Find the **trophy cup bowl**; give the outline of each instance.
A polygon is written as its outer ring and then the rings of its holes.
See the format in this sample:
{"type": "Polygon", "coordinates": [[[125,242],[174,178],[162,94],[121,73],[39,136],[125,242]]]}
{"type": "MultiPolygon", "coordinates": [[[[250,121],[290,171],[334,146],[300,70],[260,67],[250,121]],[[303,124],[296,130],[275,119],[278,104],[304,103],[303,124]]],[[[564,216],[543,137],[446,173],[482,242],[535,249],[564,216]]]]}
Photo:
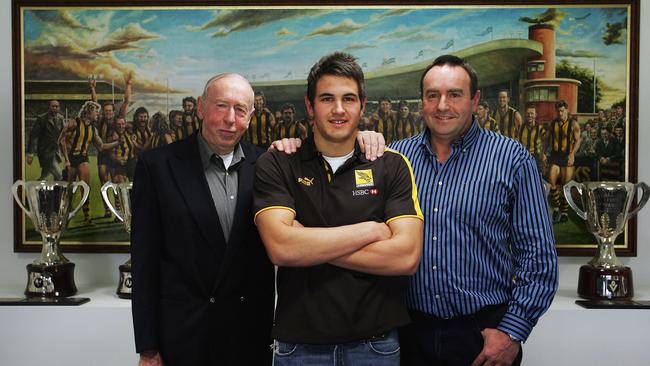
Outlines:
{"type": "MultiPolygon", "coordinates": [[[[131,230],[131,203],[130,198],[132,187],[132,182],[122,183],[118,183],[106,182],[101,189],[102,196],[108,207],[111,211],[123,224],[126,231],[130,234],[131,230]],[[112,190],[116,202],[115,206],[110,200],[108,194],[108,190],[112,190]],[[114,206],[122,207],[120,210],[114,206]]],[[[132,288],[131,265],[131,259],[119,266],[119,271],[120,275],[118,287],[116,292],[119,298],[131,299],[132,288]]]]}
{"type": "Polygon", "coordinates": [[[616,256],[614,245],[616,237],[624,231],[627,220],[636,215],[646,203],[650,195],[650,188],[643,182],[636,184],[625,182],[588,182],[583,184],[570,181],[564,187],[564,194],[570,206],[582,219],[586,220],[588,229],[598,240],[598,253],[585,265],[580,267],[578,286],[578,296],[587,299],[598,300],[631,299],[633,294],[632,272],[630,268],[622,265],[616,256]],[[637,207],[630,211],[635,196],[639,187],[643,192],[637,207]],[[572,194],[572,188],[576,189],[580,197],[583,209],[579,208],[575,203],[572,194]]]}
{"type": "Polygon", "coordinates": [[[74,279],[74,272],[75,264],[69,261],[61,252],[59,244],[60,236],[67,226],[68,221],[76,214],[88,197],[90,189],[88,185],[82,181],[70,183],[63,181],[27,181],[17,180],[12,187],[12,193],[17,203],[32,221],[35,229],[42,237],[42,249],[41,256],[32,263],[27,265],[28,281],[25,292],[26,297],[51,297],[60,298],[74,295],[77,291],[74,279]],[[83,187],[82,197],[77,207],[73,211],[68,212],[74,194],[79,186],[83,187]],[[24,204],[17,190],[22,186],[27,205],[24,204]]]}

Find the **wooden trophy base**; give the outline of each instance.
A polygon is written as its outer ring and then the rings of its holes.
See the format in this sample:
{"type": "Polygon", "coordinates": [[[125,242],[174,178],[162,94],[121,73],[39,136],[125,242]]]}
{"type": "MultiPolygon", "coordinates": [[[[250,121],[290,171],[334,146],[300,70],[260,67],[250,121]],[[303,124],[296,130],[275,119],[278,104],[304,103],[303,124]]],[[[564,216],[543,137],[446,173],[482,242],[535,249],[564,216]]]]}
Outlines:
{"type": "Polygon", "coordinates": [[[633,289],[632,272],[629,267],[599,268],[589,264],[580,266],[578,286],[578,295],[583,298],[594,300],[614,300],[618,299],[623,300],[631,299],[633,296],[633,289]]]}
{"type": "Polygon", "coordinates": [[[131,266],[126,264],[119,265],[120,277],[118,287],[116,292],[119,297],[125,299],[131,299],[132,287],[131,266]]]}
{"type": "Polygon", "coordinates": [[[26,266],[28,274],[28,282],[26,287],[25,294],[28,298],[35,297],[53,297],[58,298],[71,296],[77,293],[77,290],[74,279],[74,272],[75,264],[70,262],[53,265],[45,265],[29,264],[26,266]]]}

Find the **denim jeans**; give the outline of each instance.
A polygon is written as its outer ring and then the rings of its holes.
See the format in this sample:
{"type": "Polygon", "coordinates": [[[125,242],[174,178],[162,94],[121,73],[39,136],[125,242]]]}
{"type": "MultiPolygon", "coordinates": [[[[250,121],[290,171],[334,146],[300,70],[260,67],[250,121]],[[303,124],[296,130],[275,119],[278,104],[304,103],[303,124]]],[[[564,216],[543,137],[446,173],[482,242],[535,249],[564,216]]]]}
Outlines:
{"type": "Polygon", "coordinates": [[[384,337],[361,341],[337,344],[299,344],[274,341],[273,366],[298,366],[302,365],[317,366],[400,366],[400,349],[397,332],[393,330],[384,337]]]}

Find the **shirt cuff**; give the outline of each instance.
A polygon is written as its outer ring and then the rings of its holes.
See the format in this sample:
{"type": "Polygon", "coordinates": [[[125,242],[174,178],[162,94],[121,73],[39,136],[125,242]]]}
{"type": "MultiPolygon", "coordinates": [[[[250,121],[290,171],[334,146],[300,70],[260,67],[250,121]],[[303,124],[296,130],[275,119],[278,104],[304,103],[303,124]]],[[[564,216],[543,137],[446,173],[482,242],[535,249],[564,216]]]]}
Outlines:
{"type": "Polygon", "coordinates": [[[512,313],[507,312],[504,316],[497,328],[497,329],[502,331],[513,336],[517,339],[525,342],[530,334],[534,325],[534,324],[525,319],[518,316],[512,313]]]}

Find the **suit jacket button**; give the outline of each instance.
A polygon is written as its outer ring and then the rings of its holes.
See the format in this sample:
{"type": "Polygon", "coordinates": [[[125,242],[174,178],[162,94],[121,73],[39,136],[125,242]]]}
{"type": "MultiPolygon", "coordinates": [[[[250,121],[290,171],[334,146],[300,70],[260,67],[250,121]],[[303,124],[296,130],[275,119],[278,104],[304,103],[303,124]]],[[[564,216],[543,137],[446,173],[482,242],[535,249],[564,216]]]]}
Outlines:
{"type": "Polygon", "coordinates": [[[244,296],[241,296],[240,299],[241,302],[244,302],[246,300],[244,296]]]}
{"type": "Polygon", "coordinates": [[[209,300],[209,302],[214,304],[215,302],[215,298],[213,297],[212,296],[209,300]]]}

